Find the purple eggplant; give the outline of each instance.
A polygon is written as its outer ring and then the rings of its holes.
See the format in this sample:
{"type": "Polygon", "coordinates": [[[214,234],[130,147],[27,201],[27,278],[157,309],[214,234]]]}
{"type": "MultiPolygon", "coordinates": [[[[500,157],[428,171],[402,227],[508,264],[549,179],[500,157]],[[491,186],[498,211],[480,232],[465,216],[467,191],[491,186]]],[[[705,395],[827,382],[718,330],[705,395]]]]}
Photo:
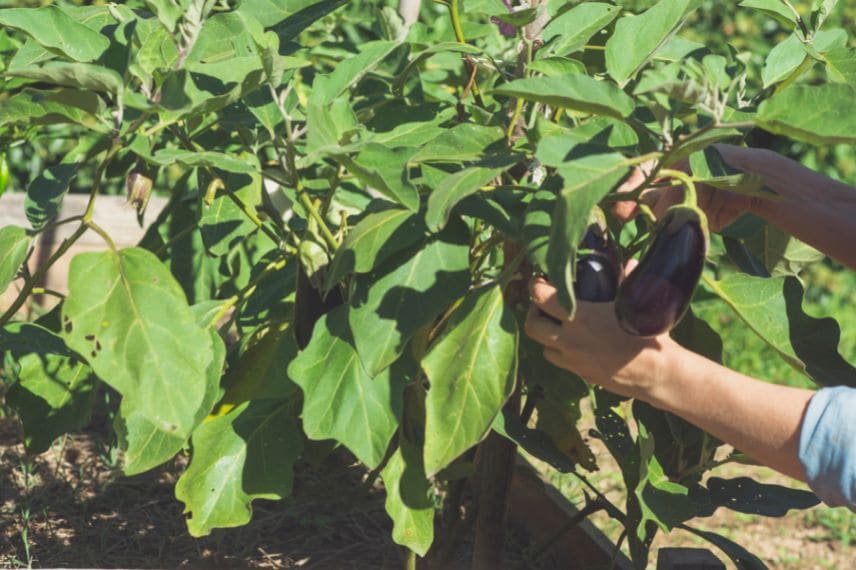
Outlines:
{"type": "Polygon", "coordinates": [[[707,224],[703,214],[697,210],[684,206],[676,206],[669,209],[657,225],[655,237],[638,266],[619,286],[615,308],[620,326],[630,334],[643,337],[651,337],[670,331],[686,313],[702,272],[708,247],[707,224]]]}

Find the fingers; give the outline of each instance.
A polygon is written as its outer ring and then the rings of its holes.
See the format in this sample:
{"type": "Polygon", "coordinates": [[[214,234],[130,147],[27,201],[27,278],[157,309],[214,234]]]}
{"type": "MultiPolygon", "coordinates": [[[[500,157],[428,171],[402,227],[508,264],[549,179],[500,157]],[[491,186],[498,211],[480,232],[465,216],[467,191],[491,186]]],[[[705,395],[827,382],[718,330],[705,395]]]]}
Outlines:
{"type": "Polygon", "coordinates": [[[558,343],[561,332],[561,325],[552,320],[550,317],[540,314],[538,307],[532,304],[528,311],[526,320],[524,325],[524,329],[527,335],[534,340],[546,346],[553,346],[558,343]]]}
{"type": "Polygon", "coordinates": [[[561,321],[567,320],[567,313],[558,301],[557,292],[556,288],[542,278],[538,277],[530,280],[530,292],[534,305],[542,310],[549,315],[561,321]]]}
{"type": "MultiPolygon", "coordinates": [[[[644,181],[650,168],[650,165],[643,164],[633,170],[630,175],[616,190],[617,193],[627,193],[632,192],[638,188],[644,181]]],[[[617,218],[625,222],[633,218],[637,212],[637,207],[635,202],[632,201],[616,202],[613,208],[614,213],[617,218]]]]}

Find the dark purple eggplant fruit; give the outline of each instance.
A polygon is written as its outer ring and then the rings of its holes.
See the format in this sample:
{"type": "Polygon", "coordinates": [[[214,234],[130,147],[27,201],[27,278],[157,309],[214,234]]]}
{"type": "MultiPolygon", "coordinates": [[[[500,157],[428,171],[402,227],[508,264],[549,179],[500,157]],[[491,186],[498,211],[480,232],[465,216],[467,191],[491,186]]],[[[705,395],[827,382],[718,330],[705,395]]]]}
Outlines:
{"type": "Polygon", "coordinates": [[[608,256],[599,254],[589,254],[581,257],[578,261],[576,267],[576,279],[574,283],[574,292],[577,299],[589,302],[610,302],[615,300],[618,287],[618,274],[617,265],[610,260],[608,256]]]}
{"type": "Polygon", "coordinates": [[[344,299],[338,287],[334,287],[326,296],[322,296],[321,292],[315,288],[302,265],[298,269],[294,314],[294,328],[298,347],[302,350],[309,344],[315,324],[323,315],[342,304],[344,299]]]}
{"type": "Polygon", "coordinates": [[[679,322],[686,312],[701,275],[708,246],[707,223],[703,213],[686,206],[676,206],[669,209],[657,225],[655,237],[636,268],[619,286],[615,308],[620,326],[628,333],[643,337],[652,337],[669,331],[679,322]]]}

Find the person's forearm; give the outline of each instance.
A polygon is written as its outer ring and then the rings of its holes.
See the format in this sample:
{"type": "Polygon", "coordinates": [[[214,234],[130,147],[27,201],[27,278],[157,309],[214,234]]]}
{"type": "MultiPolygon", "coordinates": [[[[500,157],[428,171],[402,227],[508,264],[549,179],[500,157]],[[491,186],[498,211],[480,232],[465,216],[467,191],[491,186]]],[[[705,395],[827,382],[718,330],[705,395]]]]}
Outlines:
{"type": "Polygon", "coordinates": [[[723,156],[729,164],[742,170],[758,174],[764,178],[765,185],[779,194],[781,200],[755,200],[752,211],[769,222],[821,251],[852,269],[856,269],[856,224],[852,224],[856,216],[856,188],[829,178],[776,153],[761,149],[745,149],[723,145],[721,149],[723,156]]]}
{"type": "Polygon", "coordinates": [[[671,350],[670,361],[664,372],[662,380],[653,385],[641,399],[659,408],[676,414],[764,464],[794,478],[805,481],[805,474],[799,459],[800,429],[805,411],[812,396],[812,391],[766,383],[738,373],[685,349],[671,350]]]}

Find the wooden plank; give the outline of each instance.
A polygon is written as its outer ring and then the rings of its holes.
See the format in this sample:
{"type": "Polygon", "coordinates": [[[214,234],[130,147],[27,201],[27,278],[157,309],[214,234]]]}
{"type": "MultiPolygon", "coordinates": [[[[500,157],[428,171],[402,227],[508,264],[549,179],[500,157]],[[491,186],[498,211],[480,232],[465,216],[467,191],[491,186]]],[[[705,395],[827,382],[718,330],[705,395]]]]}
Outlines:
{"type": "Polygon", "coordinates": [[[658,552],[657,570],[725,570],[725,566],[723,562],[716,557],[710,550],[699,548],[661,548],[658,552]]]}
{"type": "MultiPolygon", "coordinates": [[[[512,480],[509,501],[509,523],[535,547],[554,536],[562,529],[566,528],[578,511],[558,490],[543,479],[522,457],[518,456],[518,460],[512,480]]],[[[619,570],[634,570],[631,562],[621,551],[616,554],[615,544],[588,520],[584,520],[558,537],[543,557],[544,567],[567,570],[592,570],[612,568],[619,570]]]]}
{"type": "MultiPolygon", "coordinates": [[[[93,220],[111,236],[118,248],[135,246],[144,235],[146,228],[139,225],[134,208],[127,203],[124,196],[99,196],[94,205],[93,220]]],[[[41,286],[62,293],[67,293],[68,268],[71,258],[79,253],[104,250],[107,246],[101,237],[90,231],[85,233],[63,257],[52,266],[41,286]]],[[[74,232],[78,224],[70,223],[43,231],[34,242],[34,250],[29,259],[28,267],[32,273],[55,252],[64,239],[74,232]]],[[[25,216],[25,193],[7,193],[0,198],[0,227],[12,224],[27,228],[31,227],[25,216]]],[[[89,195],[69,194],[64,199],[58,220],[85,213],[89,195]]],[[[144,224],[152,223],[167,203],[166,197],[152,197],[146,210],[144,224]]],[[[4,292],[0,301],[0,309],[10,305],[20,290],[22,281],[18,280],[4,292]]],[[[38,300],[46,309],[56,302],[55,297],[41,296],[38,300]]]]}

